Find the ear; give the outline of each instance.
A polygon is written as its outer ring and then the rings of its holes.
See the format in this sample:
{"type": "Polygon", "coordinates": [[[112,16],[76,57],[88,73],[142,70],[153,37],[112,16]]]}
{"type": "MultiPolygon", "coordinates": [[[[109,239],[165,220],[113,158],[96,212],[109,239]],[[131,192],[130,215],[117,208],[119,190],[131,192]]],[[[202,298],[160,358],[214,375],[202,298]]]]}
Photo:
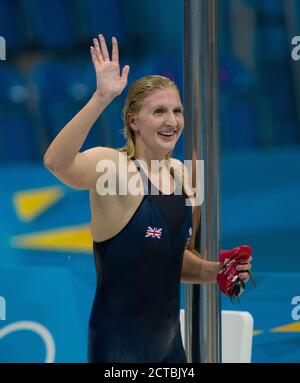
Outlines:
{"type": "Polygon", "coordinates": [[[135,117],[132,113],[128,113],[127,116],[127,120],[130,127],[134,132],[138,132],[138,128],[136,122],[136,115],[135,117]]]}

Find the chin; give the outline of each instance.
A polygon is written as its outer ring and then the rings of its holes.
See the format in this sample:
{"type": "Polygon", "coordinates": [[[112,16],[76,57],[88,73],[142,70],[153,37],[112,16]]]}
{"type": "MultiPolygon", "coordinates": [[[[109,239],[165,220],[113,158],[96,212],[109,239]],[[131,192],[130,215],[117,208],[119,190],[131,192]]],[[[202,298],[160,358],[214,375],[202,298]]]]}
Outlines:
{"type": "Polygon", "coordinates": [[[168,153],[173,151],[176,145],[178,138],[177,136],[176,138],[169,142],[163,142],[158,138],[157,138],[155,147],[156,146],[155,150],[157,153],[161,153],[158,155],[161,157],[165,157],[168,153]]]}

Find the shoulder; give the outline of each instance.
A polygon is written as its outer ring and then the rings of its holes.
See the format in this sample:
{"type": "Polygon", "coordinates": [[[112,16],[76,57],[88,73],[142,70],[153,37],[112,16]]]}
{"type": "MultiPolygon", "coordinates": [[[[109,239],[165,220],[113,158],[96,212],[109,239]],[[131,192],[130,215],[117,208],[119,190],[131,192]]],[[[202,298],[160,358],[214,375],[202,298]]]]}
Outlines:
{"type": "Polygon", "coordinates": [[[119,151],[113,148],[97,146],[80,153],[83,157],[90,158],[99,159],[116,159],[118,156],[119,151]]]}
{"type": "Polygon", "coordinates": [[[175,158],[171,157],[169,160],[170,162],[170,166],[174,167],[175,168],[182,168],[184,165],[181,161],[175,158]]]}
{"type": "Polygon", "coordinates": [[[94,147],[83,152],[79,153],[82,160],[86,160],[96,164],[96,168],[100,171],[105,168],[109,168],[109,169],[113,168],[117,173],[121,163],[123,162],[123,166],[128,162],[127,158],[127,154],[116,149],[109,147],[105,147],[97,146],[99,147],[94,147]]]}
{"type": "Polygon", "coordinates": [[[169,160],[169,164],[171,172],[173,172],[175,177],[183,183],[184,177],[186,174],[186,170],[184,164],[179,160],[175,158],[170,158],[169,160]]]}

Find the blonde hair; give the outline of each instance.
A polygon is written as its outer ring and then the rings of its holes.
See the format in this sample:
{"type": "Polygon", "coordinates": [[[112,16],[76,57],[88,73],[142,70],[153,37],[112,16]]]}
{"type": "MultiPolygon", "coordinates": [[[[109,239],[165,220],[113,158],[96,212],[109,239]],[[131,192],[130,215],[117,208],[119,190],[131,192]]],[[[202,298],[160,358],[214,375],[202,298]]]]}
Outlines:
{"type": "MultiPolygon", "coordinates": [[[[124,123],[123,134],[124,138],[128,141],[122,148],[118,149],[123,152],[127,152],[127,156],[129,159],[135,156],[135,139],[134,132],[131,128],[129,123],[128,114],[138,114],[142,108],[142,104],[145,98],[151,95],[154,91],[159,90],[170,87],[176,89],[180,97],[180,91],[176,84],[173,81],[166,77],[158,75],[150,75],[141,78],[135,81],[132,85],[128,92],[124,105],[122,112],[122,118],[124,123]]],[[[171,156],[171,151],[166,155],[166,159],[169,159],[171,156]]]]}

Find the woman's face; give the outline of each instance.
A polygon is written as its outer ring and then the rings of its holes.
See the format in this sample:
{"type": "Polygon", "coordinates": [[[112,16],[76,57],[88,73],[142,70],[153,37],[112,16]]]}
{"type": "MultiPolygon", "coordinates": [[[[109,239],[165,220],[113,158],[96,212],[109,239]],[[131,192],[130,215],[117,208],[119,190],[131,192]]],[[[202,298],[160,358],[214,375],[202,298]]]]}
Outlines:
{"type": "Polygon", "coordinates": [[[175,145],[181,134],[184,126],[183,108],[180,97],[176,89],[170,87],[159,90],[157,90],[152,94],[144,99],[141,110],[137,116],[131,120],[131,127],[134,131],[137,151],[145,153],[146,152],[157,158],[157,159],[164,158],[166,154],[174,149],[175,145]]]}

